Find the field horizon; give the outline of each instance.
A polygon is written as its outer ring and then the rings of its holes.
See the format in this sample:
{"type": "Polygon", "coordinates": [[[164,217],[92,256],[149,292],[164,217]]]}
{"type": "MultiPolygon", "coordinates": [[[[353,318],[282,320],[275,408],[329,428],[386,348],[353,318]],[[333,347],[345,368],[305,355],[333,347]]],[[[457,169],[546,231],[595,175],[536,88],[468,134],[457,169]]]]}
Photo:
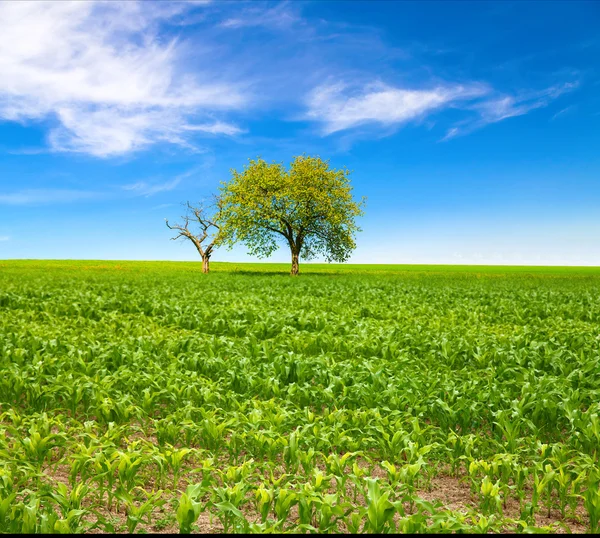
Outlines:
{"type": "MultiPolygon", "coordinates": [[[[525,273],[538,274],[585,274],[600,275],[600,266],[548,265],[512,265],[490,264],[396,264],[378,263],[368,264],[300,262],[300,274],[325,273],[339,274],[350,273],[396,273],[435,272],[499,274],[525,273]]],[[[65,259],[43,259],[26,258],[16,259],[0,260],[0,269],[25,267],[30,268],[45,264],[48,269],[58,269],[67,266],[96,270],[135,270],[144,266],[168,268],[197,269],[201,271],[202,261],[140,260],[65,259]]],[[[249,273],[255,272],[276,274],[289,273],[290,263],[270,262],[233,262],[215,261],[210,264],[211,273],[228,273],[232,272],[249,273]]]]}

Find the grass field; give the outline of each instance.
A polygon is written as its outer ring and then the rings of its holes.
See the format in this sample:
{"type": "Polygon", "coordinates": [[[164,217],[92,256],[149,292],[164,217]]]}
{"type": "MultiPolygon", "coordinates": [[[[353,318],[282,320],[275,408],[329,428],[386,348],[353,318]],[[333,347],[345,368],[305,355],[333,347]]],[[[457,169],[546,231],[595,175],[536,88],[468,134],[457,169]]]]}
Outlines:
{"type": "Polygon", "coordinates": [[[289,278],[287,264],[211,264],[211,275],[201,275],[199,262],[0,261],[0,532],[545,532],[599,532],[600,508],[598,451],[600,444],[600,268],[445,266],[371,266],[301,265],[301,277],[289,278]]]}

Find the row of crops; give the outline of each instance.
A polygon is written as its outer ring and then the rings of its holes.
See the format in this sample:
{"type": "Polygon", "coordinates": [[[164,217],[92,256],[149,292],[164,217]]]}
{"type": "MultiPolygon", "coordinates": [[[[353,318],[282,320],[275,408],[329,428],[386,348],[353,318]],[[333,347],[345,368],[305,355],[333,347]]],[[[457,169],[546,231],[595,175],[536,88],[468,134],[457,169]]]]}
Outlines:
{"type": "Polygon", "coordinates": [[[500,274],[403,272],[374,274],[306,274],[295,280],[279,274],[215,272],[206,276],[156,264],[65,269],[54,264],[0,263],[0,533],[144,532],[363,533],[416,532],[600,532],[600,500],[598,452],[600,445],[600,274],[500,274]]]}

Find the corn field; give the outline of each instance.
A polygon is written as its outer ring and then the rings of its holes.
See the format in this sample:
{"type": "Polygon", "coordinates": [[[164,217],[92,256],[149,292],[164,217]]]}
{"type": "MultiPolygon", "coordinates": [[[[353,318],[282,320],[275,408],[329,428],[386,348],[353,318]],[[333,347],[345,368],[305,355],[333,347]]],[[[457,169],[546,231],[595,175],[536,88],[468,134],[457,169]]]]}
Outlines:
{"type": "Polygon", "coordinates": [[[375,533],[600,532],[600,286],[600,272],[574,270],[553,272],[394,269],[309,272],[295,279],[278,272],[243,271],[215,263],[212,274],[203,277],[196,264],[113,262],[20,262],[0,261],[0,533],[118,533],[193,532],[254,533],[375,533]]]}

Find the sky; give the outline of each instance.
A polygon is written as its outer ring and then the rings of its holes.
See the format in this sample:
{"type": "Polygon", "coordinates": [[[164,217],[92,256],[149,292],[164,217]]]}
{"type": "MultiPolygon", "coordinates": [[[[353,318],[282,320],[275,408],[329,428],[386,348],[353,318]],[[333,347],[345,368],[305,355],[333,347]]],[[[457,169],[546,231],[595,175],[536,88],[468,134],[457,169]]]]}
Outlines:
{"type": "MultiPolygon", "coordinates": [[[[183,202],[202,202],[254,157],[287,164],[302,153],[328,159],[333,168],[350,168],[355,197],[368,197],[351,263],[396,263],[600,265],[600,2],[487,2],[299,1],[284,2],[236,1],[143,2],[0,2],[0,259],[30,258],[71,259],[199,260],[192,243],[174,240],[164,221],[176,222],[184,212],[183,202]]],[[[240,246],[215,252],[212,261],[256,261],[240,246]]],[[[266,261],[289,261],[290,253],[283,248],[266,261]]]]}

